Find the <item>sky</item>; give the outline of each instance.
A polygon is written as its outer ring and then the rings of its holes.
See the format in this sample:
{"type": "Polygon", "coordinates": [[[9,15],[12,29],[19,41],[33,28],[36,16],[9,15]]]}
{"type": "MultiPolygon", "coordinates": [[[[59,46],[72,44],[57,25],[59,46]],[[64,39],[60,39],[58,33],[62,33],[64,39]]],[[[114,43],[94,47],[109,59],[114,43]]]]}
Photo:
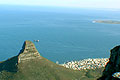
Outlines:
{"type": "Polygon", "coordinates": [[[22,5],[37,6],[54,6],[57,7],[55,6],[60,7],[70,7],[85,8],[111,8],[120,9],[120,0],[0,0],[0,5],[5,5],[3,4],[8,5],[22,5]]]}

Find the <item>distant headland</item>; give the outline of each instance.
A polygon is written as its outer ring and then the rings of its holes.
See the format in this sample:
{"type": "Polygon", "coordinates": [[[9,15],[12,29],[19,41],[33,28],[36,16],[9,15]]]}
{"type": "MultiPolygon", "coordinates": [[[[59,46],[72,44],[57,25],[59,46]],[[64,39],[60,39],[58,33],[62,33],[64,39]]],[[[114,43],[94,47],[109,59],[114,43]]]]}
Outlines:
{"type": "Polygon", "coordinates": [[[91,22],[96,23],[100,23],[113,24],[120,24],[120,21],[108,20],[95,20],[91,22]]]}

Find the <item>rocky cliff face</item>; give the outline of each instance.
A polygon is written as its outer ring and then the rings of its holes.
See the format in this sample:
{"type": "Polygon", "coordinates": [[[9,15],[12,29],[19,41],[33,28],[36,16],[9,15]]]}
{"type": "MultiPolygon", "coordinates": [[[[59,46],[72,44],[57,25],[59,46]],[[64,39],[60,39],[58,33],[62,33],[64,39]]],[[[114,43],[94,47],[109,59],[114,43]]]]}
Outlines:
{"type": "Polygon", "coordinates": [[[22,49],[19,54],[18,57],[18,63],[23,62],[29,60],[39,58],[37,59],[41,59],[41,57],[39,53],[35,47],[35,45],[30,41],[25,41],[23,45],[22,49]]]}
{"type": "Polygon", "coordinates": [[[26,61],[34,59],[42,59],[42,58],[39,53],[36,49],[34,44],[30,41],[25,41],[21,50],[19,54],[18,55],[11,58],[7,60],[0,63],[0,72],[4,70],[10,72],[17,72],[18,70],[17,64],[18,65],[20,63],[26,62],[26,61]]]}
{"type": "Polygon", "coordinates": [[[114,75],[116,72],[120,72],[120,46],[117,46],[111,50],[111,52],[110,56],[109,61],[106,66],[104,72],[103,70],[103,74],[102,77],[97,80],[120,80],[119,77],[115,77],[114,75]]]}

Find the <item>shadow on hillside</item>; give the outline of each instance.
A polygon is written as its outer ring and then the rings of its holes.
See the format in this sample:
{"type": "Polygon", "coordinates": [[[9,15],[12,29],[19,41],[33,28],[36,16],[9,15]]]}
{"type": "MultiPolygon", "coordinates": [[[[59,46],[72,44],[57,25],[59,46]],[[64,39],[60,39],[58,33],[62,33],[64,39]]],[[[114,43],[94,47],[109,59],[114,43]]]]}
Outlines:
{"type": "Polygon", "coordinates": [[[21,50],[20,51],[18,55],[11,58],[1,63],[0,64],[0,72],[6,70],[4,71],[11,72],[17,72],[18,70],[17,63],[18,65],[18,56],[24,51],[25,47],[25,41],[24,43],[21,50]]]}
{"type": "Polygon", "coordinates": [[[4,70],[8,72],[17,72],[18,68],[17,69],[18,60],[18,56],[14,56],[16,57],[13,57],[1,63],[0,64],[0,72],[4,70]]]}
{"type": "Polygon", "coordinates": [[[24,52],[25,46],[25,41],[22,47],[22,48],[18,54],[18,56],[22,53],[24,52]]]}

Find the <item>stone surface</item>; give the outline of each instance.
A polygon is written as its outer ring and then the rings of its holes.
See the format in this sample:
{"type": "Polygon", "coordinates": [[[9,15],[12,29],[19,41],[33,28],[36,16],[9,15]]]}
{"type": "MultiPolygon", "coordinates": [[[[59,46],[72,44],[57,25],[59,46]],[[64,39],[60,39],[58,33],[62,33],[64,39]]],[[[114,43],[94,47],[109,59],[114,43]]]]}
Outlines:
{"type": "Polygon", "coordinates": [[[35,45],[30,41],[25,41],[21,50],[18,56],[18,63],[22,62],[33,59],[38,58],[40,59],[41,57],[39,53],[35,47],[35,45]]]}
{"type": "Polygon", "coordinates": [[[106,66],[104,72],[103,70],[103,74],[102,77],[97,80],[119,80],[114,77],[113,76],[114,73],[119,72],[120,72],[120,46],[117,46],[111,50],[111,52],[110,56],[109,61],[106,66]]]}

